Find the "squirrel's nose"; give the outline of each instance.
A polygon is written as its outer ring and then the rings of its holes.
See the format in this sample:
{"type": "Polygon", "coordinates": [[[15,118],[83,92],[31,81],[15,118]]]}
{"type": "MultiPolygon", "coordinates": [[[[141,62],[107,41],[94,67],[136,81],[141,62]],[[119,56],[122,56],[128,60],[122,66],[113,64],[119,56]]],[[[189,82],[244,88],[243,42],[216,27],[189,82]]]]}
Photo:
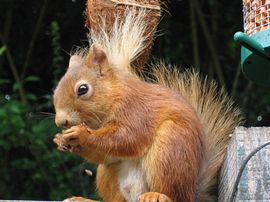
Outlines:
{"type": "Polygon", "coordinates": [[[58,127],[63,128],[67,128],[69,126],[69,122],[67,118],[66,119],[67,115],[65,113],[61,112],[57,112],[55,118],[55,122],[58,127]]]}
{"type": "Polygon", "coordinates": [[[56,125],[61,128],[67,128],[69,124],[68,120],[62,120],[60,121],[56,121],[56,125]]]}

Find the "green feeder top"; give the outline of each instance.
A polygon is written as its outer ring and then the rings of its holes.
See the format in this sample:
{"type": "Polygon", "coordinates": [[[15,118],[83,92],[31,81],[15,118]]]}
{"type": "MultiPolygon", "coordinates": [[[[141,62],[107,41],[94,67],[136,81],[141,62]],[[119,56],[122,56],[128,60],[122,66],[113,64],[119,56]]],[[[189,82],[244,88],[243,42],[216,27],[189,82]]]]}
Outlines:
{"type": "Polygon", "coordinates": [[[256,82],[257,83],[269,86],[270,84],[270,56],[269,58],[270,50],[270,31],[269,29],[267,30],[261,31],[255,34],[250,37],[245,34],[241,32],[237,32],[234,36],[234,40],[238,42],[242,45],[241,54],[241,65],[243,73],[250,79],[256,82]]]}
{"type": "Polygon", "coordinates": [[[233,39],[242,45],[241,54],[241,65],[243,73],[250,79],[258,83],[265,85],[270,86],[270,0],[243,0],[244,25],[244,29],[245,33],[241,32],[236,32],[233,39]]]}

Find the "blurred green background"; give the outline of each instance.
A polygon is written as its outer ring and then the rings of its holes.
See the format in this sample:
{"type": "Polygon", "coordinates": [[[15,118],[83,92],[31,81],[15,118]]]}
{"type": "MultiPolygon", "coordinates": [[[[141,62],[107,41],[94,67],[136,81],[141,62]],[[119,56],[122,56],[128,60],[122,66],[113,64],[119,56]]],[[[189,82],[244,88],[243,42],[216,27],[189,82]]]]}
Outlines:
{"type": "MultiPolygon", "coordinates": [[[[84,169],[89,169],[95,172],[95,166],[69,154],[57,151],[52,141],[54,135],[58,130],[54,123],[52,100],[53,89],[65,71],[68,63],[70,51],[78,46],[87,46],[87,30],[84,26],[84,19],[82,14],[85,6],[85,0],[0,0],[0,158],[0,199],[22,199],[59,200],[72,195],[81,195],[87,197],[95,198],[94,176],[90,177],[84,174],[84,169]]],[[[165,13],[160,23],[158,35],[153,48],[151,59],[162,58],[168,63],[175,64],[182,68],[196,68],[203,74],[216,80],[225,87],[241,109],[246,117],[246,126],[268,126],[270,122],[270,97],[269,88],[258,85],[246,79],[240,71],[240,47],[233,41],[232,37],[235,31],[242,30],[242,1],[194,0],[171,0],[165,13]]]]}

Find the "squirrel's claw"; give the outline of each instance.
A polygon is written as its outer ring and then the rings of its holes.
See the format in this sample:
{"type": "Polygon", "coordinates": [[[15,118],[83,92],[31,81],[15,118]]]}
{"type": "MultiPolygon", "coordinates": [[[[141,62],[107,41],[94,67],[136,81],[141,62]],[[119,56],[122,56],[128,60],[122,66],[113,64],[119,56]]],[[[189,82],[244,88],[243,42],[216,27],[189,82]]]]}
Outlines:
{"type": "Polygon", "coordinates": [[[70,150],[70,146],[68,145],[64,145],[64,144],[60,146],[59,145],[57,149],[61,151],[69,151],[70,150]]]}

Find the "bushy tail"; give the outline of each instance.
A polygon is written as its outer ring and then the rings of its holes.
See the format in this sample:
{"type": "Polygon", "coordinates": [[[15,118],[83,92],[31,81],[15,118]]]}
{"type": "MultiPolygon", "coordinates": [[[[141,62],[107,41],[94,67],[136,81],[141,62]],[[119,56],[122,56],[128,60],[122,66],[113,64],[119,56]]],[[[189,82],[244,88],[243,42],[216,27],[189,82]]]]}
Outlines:
{"type": "MultiPolygon", "coordinates": [[[[204,136],[205,147],[205,151],[198,182],[198,193],[203,202],[208,197],[207,192],[213,179],[222,165],[230,136],[236,127],[243,121],[239,110],[235,107],[233,102],[228,96],[224,89],[219,89],[216,82],[211,82],[206,78],[201,78],[198,73],[191,70],[180,72],[175,68],[170,69],[161,63],[154,68],[153,76],[158,83],[166,86],[178,92],[187,99],[197,112],[198,116],[204,126],[205,138],[204,136]]],[[[99,32],[90,32],[90,43],[94,43],[98,44],[102,47],[106,54],[110,63],[117,70],[123,73],[134,75],[131,64],[142,52],[146,46],[145,42],[149,36],[145,35],[147,27],[147,22],[145,22],[146,9],[127,9],[124,19],[117,16],[111,30],[108,30],[105,18],[100,24],[99,32]]]]}
{"type": "Polygon", "coordinates": [[[158,83],[179,92],[182,96],[186,98],[195,109],[203,125],[205,134],[204,140],[205,144],[205,153],[201,168],[198,184],[198,194],[201,201],[208,201],[209,197],[208,192],[214,178],[217,174],[223,162],[230,135],[238,125],[242,123],[242,118],[239,110],[234,105],[233,101],[228,96],[224,89],[219,89],[217,83],[206,78],[202,78],[193,70],[188,70],[181,72],[175,68],[170,68],[161,63],[155,67],[153,75],[158,83]]]}

